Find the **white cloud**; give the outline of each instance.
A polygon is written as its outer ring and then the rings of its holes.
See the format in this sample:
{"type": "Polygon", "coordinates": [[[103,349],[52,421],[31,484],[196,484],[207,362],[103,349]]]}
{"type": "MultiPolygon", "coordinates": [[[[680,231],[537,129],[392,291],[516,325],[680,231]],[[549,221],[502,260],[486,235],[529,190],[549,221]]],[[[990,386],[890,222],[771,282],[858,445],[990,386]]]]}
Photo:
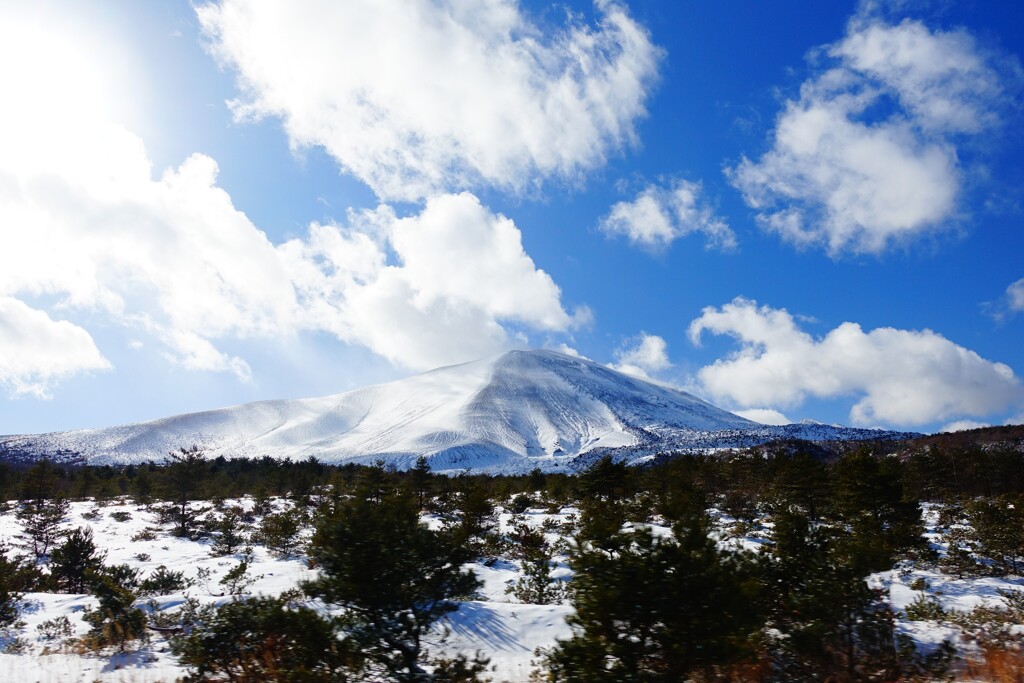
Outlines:
{"type": "MultiPolygon", "coordinates": [[[[87,57],[53,64],[51,49],[72,56],[76,52],[43,31],[14,49],[0,39],[0,55],[13,50],[22,61],[49,56],[46,88],[10,69],[0,71],[0,90],[6,94],[0,113],[0,193],[0,296],[19,325],[8,328],[1,381],[13,393],[44,393],[52,381],[78,372],[104,368],[106,363],[86,330],[47,318],[55,311],[88,311],[91,321],[128,328],[134,341],[162,350],[173,361],[193,370],[227,372],[247,381],[254,374],[246,360],[218,348],[233,340],[283,338],[305,331],[332,333],[343,341],[361,344],[403,366],[420,369],[481,356],[524,343],[524,331],[562,332],[589,317],[585,307],[572,316],[562,308],[558,286],[524,253],[518,228],[506,217],[491,213],[471,194],[436,196],[417,214],[400,218],[389,206],[351,215],[347,226],[313,224],[302,238],[277,246],[217,186],[217,163],[206,155],[194,154],[177,167],[155,176],[141,139],[111,121],[104,108],[82,93],[83,101],[52,108],[51,91],[76,80],[87,57]],[[55,345],[33,351],[31,336],[13,333],[31,322],[40,334],[68,342],[64,365],[51,358],[61,348],[55,345]],[[33,317],[25,313],[28,297],[47,305],[33,317]]],[[[4,24],[0,36],[14,39],[20,32],[4,24]]]]}
{"type": "MultiPolygon", "coordinates": [[[[55,159],[48,169],[33,173],[0,160],[0,173],[7,181],[7,191],[0,202],[0,223],[19,228],[5,232],[0,258],[0,295],[41,294],[58,296],[62,306],[101,311],[120,323],[150,332],[187,367],[229,370],[243,376],[249,374],[242,361],[220,355],[204,340],[276,335],[291,328],[297,303],[290,281],[274,247],[215,184],[216,164],[206,156],[195,155],[154,181],[140,141],[122,129],[107,127],[81,131],[84,137],[62,147],[67,159],[55,159]],[[103,159],[104,176],[89,167],[89,158],[103,159]]],[[[1,137],[22,131],[3,131],[1,137]]]]}
{"type": "Polygon", "coordinates": [[[946,433],[965,431],[992,426],[988,423],[981,422],[970,420],[958,420],[943,426],[939,431],[946,433]]]}
{"type": "Polygon", "coordinates": [[[313,224],[309,240],[295,240],[280,247],[293,271],[307,313],[307,325],[331,330],[341,338],[361,344],[399,364],[420,370],[496,353],[520,342],[502,325],[503,321],[521,324],[537,330],[564,331],[578,324],[561,306],[559,288],[545,272],[538,269],[522,248],[520,232],[509,218],[489,212],[474,195],[465,193],[432,198],[420,214],[400,219],[389,206],[349,215],[349,226],[313,224]]]}
{"type": "Polygon", "coordinates": [[[649,184],[633,201],[617,202],[600,222],[600,228],[609,235],[624,235],[634,244],[651,249],[663,249],[675,240],[695,232],[704,233],[707,247],[728,250],[736,247],[736,236],[724,220],[718,217],[700,198],[702,190],[701,184],[680,179],[673,182],[667,188],[649,184]]]}
{"type": "Polygon", "coordinates": [[[756,162],[745,158],[727,173],[765,228],[800,246],[823,245],[832,256],[844,252],[879,253],[893,245],[946,227],[959,217],[963,175],[959,159],[963,140],[999,125],[998,111],[1004,97],[996,59],[984,51],[966,30],[938,31],[908,19],[894,25],[863,12],[851,21],[844,39],[823,51],[836,65],[802,85],[799,98],[787,102],[776,122],[771,149],[756,162]]]}
{"type": "Polygon", "coordinates": [[[579,351],[563,342],[550,348],[565,355],[586,360],[591,360],[579,352],[579,351]]]}
{"type": "Polygon", "coordinates": [[[762,424],[771,425],[786,425],[791,424],[791,420],[778,410],[761,408],[749,408],[749,409],[733,411],[738,415],[745,418],[762,424]]]}
{"type": "Polygon", "coordinates": [[[667,343],[662,337],[641,332],[637,338],[630,340],[629,344],[615,351],[616,363],[609,365],[615,370],[644,378],[649,378],[654,374],[664,371],[672,366],[667,354],[667,343]]]}
{"type": "Polygon", "coordinates": [[[51,386],[60,379],[84,372],[110,369],[110,363],[102,356],[88,332],[68,321],[55,321],[45,312],[31,308],[19,300],[9,297],[0,297],[0,386],[6,387],[13,395],[33,395],[43,398],[48,397],[51,386]]]}
{"type": "Polygon", "coordinates": [[[347,171],[368,184],[383,199],[415,200],[443,192],[487,185],[520,193],[550,177],[574,180],[587,171],[603,165],[608,154],[635,143],[634,123],[645,114],[645,103],[655,79],[660,52],[622,4],[613,0],[595,1],[596,23],[593,27],[574,15],[558,30],[533,23],[513,0],[467,3],[454,0],[365,0],[344,2],[273,3],[257,0],[223,0],[196,8],[214,55],[237,72],[242,98],[232,104],[238,118],[280,117],[293,146],[322,146],[347,171]]]}
{"type": "MultiPolygon", "coordinates": [[[[215,183],[216,164],[198,154],[157,181],[131,176],[100,193],[68,175],[44,182],[38,178],[17,179],[18,191],[0,200],[0,221],[23,228],[4,237],[7,248],[0,251],[0,294],[50,294],[60,296],[62,306],[100,310],[119,323],[151,333],[175,360],[190,369],[231,372],[246,381],[253,374],[245,360],[217,350],[216,340],[287,336],[303,330],[325,330],[345,341],[360,344],[404,367],[423,369],[496,353],[522,341],[505,323],[536,330],[565,331],[590,316],[584,307],[576,318],[561,307],[559,287],[524,252],[519,231],[511,220],[489,211],[470,193],[432,198],[420,214],[399,218],[389,206],[350,215],[348,226],[312,224],[306,236],[278,246],[271,243],[215,183]]],[[[149,168],[138,164],[117,169],[121,172],[149,168]]]]}
{"type": "Polygon", "coordinates": [[[1006,295],[1007,307],[1009,311],[1016,313],[1024,311],[1024,277],[1007,286],[1006,295]]]}
{"type": "Polygon", "coordinates": [[[761,306],[747,299],[738,298],[720,308],[708,307],[689,326],[690,339],[697,345],[704,332],[732,336],[741,346],[731,355],[699,370],[697,377],[702,389],[718,399],[730,401],[741,407],[797,407],[809,396],[824,398],[851,396],[858,397],[849,414],[853,424],[870,425],[880,422],[897,425],[920,425],[951,418],[987,416],[1018,405],[1024,397],[1021,381],[1006,364],[989,361],[929,330],[915,331],[881,328],[865,333],[857,323],[845,322],[818,339],[801,330],[788,311],[761,306]]]}
{"type": "Polygon", "coordinates": [[[1002,296],[998,300],[982,302],[981,308],[997,322],[1001,323],[1021,312],[1024,312],[1024,277],[1008,285],[1002,296]]]}

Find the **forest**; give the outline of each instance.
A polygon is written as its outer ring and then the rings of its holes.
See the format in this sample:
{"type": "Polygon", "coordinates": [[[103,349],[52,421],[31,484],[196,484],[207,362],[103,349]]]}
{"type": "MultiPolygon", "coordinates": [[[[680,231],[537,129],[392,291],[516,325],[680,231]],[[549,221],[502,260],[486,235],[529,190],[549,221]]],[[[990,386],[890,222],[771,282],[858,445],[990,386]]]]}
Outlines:
{"type": "Polygon", "coordinates": [[[198,447],[183,447],[165,463],[115,467],[62,466],[48,461],[0,464],[5,539],[0,558],[0,622],[4,657],[39,653],[137,664],[131,653],[166,652],[176,676],[189,681],[925,681],[939,680],[1020,681],[1024,663],[1024,454],[1017,445],[925,444],[897,455],[880,453],[869,444],[833,455],[800,441],[723,454],[666,454],[643,466],[627,466],[605,456],[575,476],[534,471],[523,476],[437,475],[424,457],[411,469],[255,459],[207,458],[198,447]],[[498,600],[520,610],[549,605],[561,623],[512,676],[499,653],[457,647],[461,615],[498,600]],[[167,549],[173,540],[219,561],[214,570],[155,562],[139,548],[167,549]],[[94,531],[101,520],[131,539],[116,561],[94,531]],[[81,612],[43,615],[50,596],[83,595],[81,612]],[[271,558],[302,568],[266,591],[271,558]],[[497,590],[489,576],[503,577],[497,590]]]}

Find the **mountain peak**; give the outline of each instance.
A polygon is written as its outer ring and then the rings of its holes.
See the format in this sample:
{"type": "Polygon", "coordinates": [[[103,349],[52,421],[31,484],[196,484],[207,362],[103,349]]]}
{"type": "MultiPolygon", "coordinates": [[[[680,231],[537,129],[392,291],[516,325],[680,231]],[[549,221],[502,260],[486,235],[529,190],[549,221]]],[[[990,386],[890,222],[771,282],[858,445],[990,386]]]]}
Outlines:
{"type": "MultiPolygon", "coordinates": [[[[513,350],[490,358],[441,368],[400,380],[336,395],[309,399],[266,401],[117,427],[0,439],[0,452],[28,457],[43,455],[92,463],[117,463],[162,460],[180,447],[197,444],[211,455],[306,459],[312,455],[325,462],[369,463],[383,458],[402,468],[410,465],[422,454],[436,471],[454,470],[515,471],[571,469],[579,456],[611,453],[631,459],[674,449],[757,443],[779,438],[768,428],[716,407],[690,394],[621,373],[592,361],[549,350],[513,350]]],[[[801,426],[790,424],[785,435],[791,439],[801,426]]],[[[818,438],[828,429],[817,425],[811,432],[818,438]]]]}

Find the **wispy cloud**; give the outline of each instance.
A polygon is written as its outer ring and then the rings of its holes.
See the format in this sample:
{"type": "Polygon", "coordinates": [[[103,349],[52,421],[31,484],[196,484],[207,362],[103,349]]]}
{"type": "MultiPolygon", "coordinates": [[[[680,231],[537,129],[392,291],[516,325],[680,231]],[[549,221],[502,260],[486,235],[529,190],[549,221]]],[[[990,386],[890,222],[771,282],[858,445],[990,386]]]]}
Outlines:
{"type": "Polygon", "coordinates": [[[1005,296],[1005,303],[1007,310],[1011,313],[1017,313],[1024,312],[1024,277],[1007,286],[1005,296]]]}
{"type": "Polygon", "coordinates": [[[614,352],[616,362],[610,365],[613,369],[647,379],[673,366],[667,353],[667,343],[662,337],[642,332],[638,336],[629,340],[614,352]]]}
{"type": "Polygon", "coordinates": [[[368,184],[382,199],[415,200],[439,193],[491,186],[514,192],[526,191],[552,176],[571,181],[605,162],[607,155],[635,142],[634,122],[645,114],[645,104],[655,80],[660,53],[645,29],[632,19],[623,4],[610,0],[595,1],[595,24],[571,14],[558,30],[533,23],[512,0],[471,3],[450,1],[396,0],[267,4],[250,0],[223,0],[196,8],[214,54],[237,73],[242,96],[232,104],[238,118],[280,117],[293,146],[322,146],[348,172],[368,184]]]}

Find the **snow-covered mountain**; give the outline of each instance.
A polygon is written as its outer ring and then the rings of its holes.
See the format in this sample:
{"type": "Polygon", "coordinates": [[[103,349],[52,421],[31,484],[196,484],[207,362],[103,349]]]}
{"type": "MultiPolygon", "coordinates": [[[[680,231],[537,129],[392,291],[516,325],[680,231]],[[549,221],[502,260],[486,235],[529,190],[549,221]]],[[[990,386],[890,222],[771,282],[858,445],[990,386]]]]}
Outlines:
{"type": "Polygon", "coordinates": [[[670,450],[742,447],[787,437],[820,440],[880,438],[887,433],[814,424],[770,427],[746,420],[686,393],[626,375],[596,363],[550,351],[512,351],[497,357],[443,368],[397,381],[321,398],[265,401],[117,427],[0,438],[0,452],[9,457],[48,457],[98,464],[164,460],[169,452],[195,444],[211,455],[304,459],[313,456],[325,462],[372,462],[382,458],[400,468],[409,466],[419,455],[427,456],[434,471],[470,469],[497,472],[569,469],[604,453],[635,459],[670,450]]]}

